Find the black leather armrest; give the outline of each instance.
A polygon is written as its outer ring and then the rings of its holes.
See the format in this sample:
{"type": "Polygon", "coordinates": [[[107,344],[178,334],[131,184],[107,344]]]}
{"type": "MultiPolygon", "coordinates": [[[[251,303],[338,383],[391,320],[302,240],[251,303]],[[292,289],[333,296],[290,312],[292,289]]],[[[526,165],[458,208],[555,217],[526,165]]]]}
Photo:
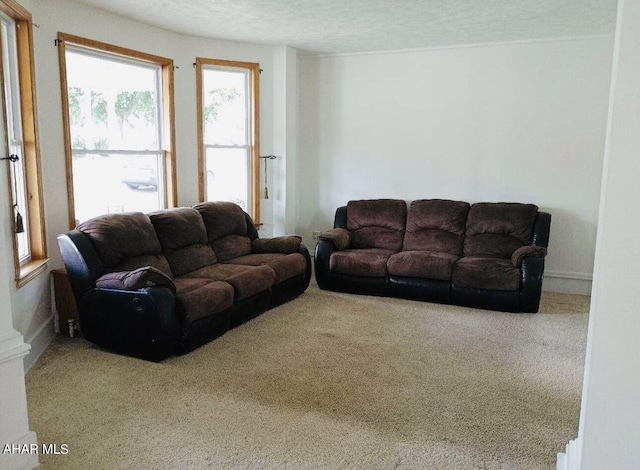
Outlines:
{"type": "MultiPolygon", "coordinates": [[[[327,239],[320,238],[316,245],[314,256],[314,268],[317,285],[322,289],[330,290],[331,276],[329,265],[331,255],[336,249],[334,242],[327,239]]],[[[334,229],[347,229],[347,206],[341,206],[336,209],[334,220],[334,229]]]]}
{"type": "Polygon", "coordinates": [[[319,240],[315,249],[315,260],[314,264],[316,280],[318,285],[321,289],[330,289],[330,274],[329,263],[331,255],[335,249],[334,243],[327,240],[319,240]]]}
{"type": "Polygon", "coordinates": [[[311,278],[311,264],[312,266],[310,254],[308,249],[305,245],[301,243],[298,248],[298,253],[302,254],[305,259],[306,265],[305,272],[305,276],[303,286],[303,292],[307,288],[310,282],[311,278]]]}
{"type": "Polygon", "coordinates": [[[536,313],[539,309],[543,278],[544,264],[545,259],[542,257],[525,257],[522,261],[520,268],[521,270],[521,276],[520,307],[523,312],[536,313]]]}
{"type": "MultiPolygon", "coordinates": [[[[540,249],[541,247],[548,248],[549,240],[551,218],[551,214],[540,211],[537,215],[534,224],[532,240],[531,241],[532,245],[539,248],[529,253],[522,253],[523,257],[517,257],[515,265],[519,267],[521,271],[520,309],[524,312],[538,313],[542,288],[544,270],[546,250],[540,249]]],[[[529,251],[525,247],[524,252],[529,251]]]]}
{"type": "Polygon", "coordinates": [[[79,302],[83,292],[94,286],[95,282],[104,272],[102,264],[88,236],[78,230],[72,230],[57,237],[59,245],[69,280],[77,302],[79,302]]]}
{"type": "Polygon", "coordinates": [[[537,215],[534,224],[532,240],[532,244],[539,246],[548,247],[550,230],[551,214],[544,212],[540,211],[537,215]]]}
{"type": "Polygon", "coordinates": [[[252,241],[258,238],[259,237],[257,229],[253,221],[249,215],[249,214],[245,212],[245,218],[247,225],[247,235],[252,241]]]}
{"type": "Polygon", "coordinates": [[[336,211],[334,219],[334,228],[340,228],[347,229],[347,206],[340,206],[336,211]]]}
{"type": "Polygon", "coordinates": [[[181,326],[173,292],[167,287],[149,287],[135,291],[95,288],[85,291],[81,296],[79,305],[80,327],[82,335],[88,340],[100,346],[119,352],[148,360],[159,361],[176,352],[181,332],[181,326]]]}

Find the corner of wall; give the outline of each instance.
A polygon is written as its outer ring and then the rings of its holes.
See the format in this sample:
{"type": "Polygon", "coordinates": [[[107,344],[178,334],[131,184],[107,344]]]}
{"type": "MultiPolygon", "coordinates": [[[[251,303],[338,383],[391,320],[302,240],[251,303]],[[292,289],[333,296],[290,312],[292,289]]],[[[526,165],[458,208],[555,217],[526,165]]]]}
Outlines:
{"type": "Polygon", "coordinates": [[[274,78],[273,85],[274,89],[273,126],[273,152],[279,159],[274,161],[273,183],[275,188],[273,204],[273,235],[282,235],[295,232],[296,196],[297,158],[297,110],[298,106],[297,63],[297,50],[291,47],[283,46],[274,49],[274,78]]]}

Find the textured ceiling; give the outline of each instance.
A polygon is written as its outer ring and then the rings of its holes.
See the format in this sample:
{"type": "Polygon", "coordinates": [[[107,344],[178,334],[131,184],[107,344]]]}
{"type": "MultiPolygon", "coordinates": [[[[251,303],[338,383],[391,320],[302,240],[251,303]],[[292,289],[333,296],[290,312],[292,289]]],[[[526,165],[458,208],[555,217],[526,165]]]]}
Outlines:
{"type": "Polygon", "coordinates": [[[467,44],[571,37],[614,33],[617,0],[301,0],[76,0],[97,7],[153,25],[187,35],[271,45],[287,45],[297,48],[303,54],[344,53],[419,48],[467,44]]]}

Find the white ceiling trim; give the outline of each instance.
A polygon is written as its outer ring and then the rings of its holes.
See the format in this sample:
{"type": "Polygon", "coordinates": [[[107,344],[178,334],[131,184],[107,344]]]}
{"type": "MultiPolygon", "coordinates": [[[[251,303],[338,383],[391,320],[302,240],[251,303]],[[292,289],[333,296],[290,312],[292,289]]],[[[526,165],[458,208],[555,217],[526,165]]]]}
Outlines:
{"type": "Polygon", "coordinates": [[[435,52],[444,50],[494,47],[507,46],[513,46],[554,42],[561,42],[582,41],[608,39],[614,40],[615,34],[600,34],[553,38],[548,38],[492,42],[463,44],[458,45],[425,47],[390,50],[338,53],[329,53],[319,54],[301,53],[297,55],[301,59],[307,59],[360,56],[394,54],[424,52],[435,52]]]}

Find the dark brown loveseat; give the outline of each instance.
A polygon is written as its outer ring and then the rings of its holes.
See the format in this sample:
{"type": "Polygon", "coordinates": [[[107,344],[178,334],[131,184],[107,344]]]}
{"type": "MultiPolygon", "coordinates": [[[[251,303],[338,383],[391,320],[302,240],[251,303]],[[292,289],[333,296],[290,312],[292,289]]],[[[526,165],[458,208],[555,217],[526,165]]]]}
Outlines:
{"type": "Polygon", "coordinates": [[[472,205],[461,201],[439,200],[415,200],[408,207],[404,200],[381,199],[352,201],[336,210],[334,229],[321,234],[315,252],[315,273],[319,288],[354,293],[400,297],[514,312],[538,312],[551,216],[530,204],[506,203],[477,203],[472,205]]]}
{"type": "Polygon", "coordinates": [[[141,213],[107,214],[80,224],[77,228],[58,237],[60,248],[78,307],[81,332],[86,339],[98,345],[115,351],[149,360],[159,361],[170,355],[186,353],[223,334],[230,328],[301,294],[308,287],[311,272],[309,252],[297,236],[260,239],[251,218],[237,205],[224,202],[208,202],[193,207],[163,210],[146,215],[141,213]]]}

